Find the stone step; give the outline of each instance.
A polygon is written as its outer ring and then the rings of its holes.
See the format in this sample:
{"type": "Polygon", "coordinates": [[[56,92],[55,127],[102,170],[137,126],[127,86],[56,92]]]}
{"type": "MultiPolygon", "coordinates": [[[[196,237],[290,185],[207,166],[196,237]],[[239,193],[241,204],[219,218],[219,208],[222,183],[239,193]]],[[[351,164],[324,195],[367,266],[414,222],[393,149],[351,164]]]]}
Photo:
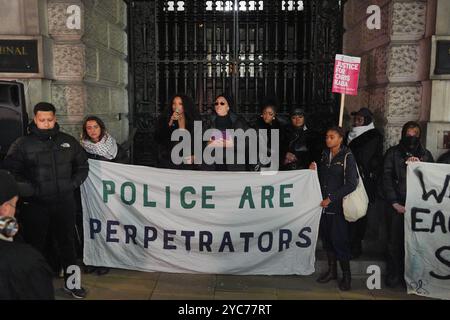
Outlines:
{"type": "MultiPolygon", "coordinates": [[[[352,275],[359,276],[368,276],[367,268],[374,265],[379,267],[383,276],[386,271],[386,264],[382,255],[378,253],[363,253],[359,258],[351,260],[350,265],[352,275]]],[[[316,253],[316,265],[315,263],[316,274],[322,273],[327,270],[328,266],[326,252],[322,250],[317,250],[316,253]]],[[[339,265],[338,267],[338,272],[341,272],[339,265]]]]}

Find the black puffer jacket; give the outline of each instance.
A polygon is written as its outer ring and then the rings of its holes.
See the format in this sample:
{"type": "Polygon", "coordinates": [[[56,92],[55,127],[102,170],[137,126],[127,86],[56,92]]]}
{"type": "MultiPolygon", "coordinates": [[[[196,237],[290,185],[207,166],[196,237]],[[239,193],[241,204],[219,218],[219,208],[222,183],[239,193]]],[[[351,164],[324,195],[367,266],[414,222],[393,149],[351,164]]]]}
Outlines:
{"type": "Polygon", "coordinates": [[[383,137],[377,129],[371,129],[351,141],[348,145],[355,157],[361,175],[364,183],[365,188],[371,202],[372,202],[376,199],[377,191],[377,181],[382,174],[383,162],[383,137]]]}
{"type": "Polygon", "coordinates": [[[401,143],[388,149],[385,155],[383,179],[383,186],[385,199],[392,204],[397,203],[405,206],[406,198],[406,184],[407,166],[406,161],[408,158],[413,156],[418,158],[423,162],[434,162],[432,154],[421,145],[413,152],[407,150],[401,143]]]}
{"type": "Polygon", "coordinates": [[[29,127],[29,135],[16,140],[10,148],[4,162],[4,166],[15,175],[18,181],[29,185],[31,192],[22,196],[31,196],[35,199],[42,201],[53,201],[57,199],[72,196],[75,189],[80,186],[87,177],[89,169],[86,153],[77,140],[73,137],[65,133],[59,131],[59,127],[57,123],[55,128],[50,130],[39,130],[33,122],[29,127]]]}
{"type": "Polygon", "coordinates": [[[318,164],[318,171],[323,199],[330,198],[331,202],[325,211],[330,213],[343,214],[342,200],[346,196],[354,191],[358,184],[358,176],[355,159],[352,153],[346,146],[342,146],[341,149],[330,162],[330,150],[326,149],[324,150],[320,164],[318,164]],[[345,173],[344,170],[344,161],[347,154],[345,173]]]}

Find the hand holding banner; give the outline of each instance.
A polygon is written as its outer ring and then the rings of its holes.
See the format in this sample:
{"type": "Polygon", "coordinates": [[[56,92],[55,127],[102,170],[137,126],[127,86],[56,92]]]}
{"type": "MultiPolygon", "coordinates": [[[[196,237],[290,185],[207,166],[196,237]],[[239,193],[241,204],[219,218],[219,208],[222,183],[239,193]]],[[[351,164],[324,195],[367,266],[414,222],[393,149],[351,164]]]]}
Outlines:
{"type": "Polygon", "coordinates": [[[189,171],[189,181],[185,180],[187,171],[167,170],[90,160],[89,176],[81,187],[84,224],[84,263],[88,265],[149,271],[194,273],[257,274],[271,275],[292,274],[309,275],[314,272],[315,254],[321,211],[319,204],[322,199],[317,173],[310,170],[288,171],[271,176],[265,176],[255,172],[211,172],[189,171]]]}
{"type": "Polygon", "coordinates": [[[407,179],[407,195],[405,221],[405,278],[408,288],[408,293],[443,299],[450,299],[450,201],[449,194],[450,180],[449,165],[439,164],[433,164],[416,162],[408,164],[407,179]]]}

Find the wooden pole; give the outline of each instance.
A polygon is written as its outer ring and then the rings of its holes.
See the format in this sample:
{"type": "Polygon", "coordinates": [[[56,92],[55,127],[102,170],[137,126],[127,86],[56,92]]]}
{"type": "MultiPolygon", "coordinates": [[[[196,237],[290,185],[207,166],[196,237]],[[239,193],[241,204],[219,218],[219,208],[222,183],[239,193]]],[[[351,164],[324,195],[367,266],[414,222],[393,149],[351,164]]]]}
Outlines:
{"type": "Polygon", "coordinates": [[[344,110],[345,98],[345,94],[341,94],[340,112],[339,123],[339,127],[343,127],[343,122],[344,110]]]}

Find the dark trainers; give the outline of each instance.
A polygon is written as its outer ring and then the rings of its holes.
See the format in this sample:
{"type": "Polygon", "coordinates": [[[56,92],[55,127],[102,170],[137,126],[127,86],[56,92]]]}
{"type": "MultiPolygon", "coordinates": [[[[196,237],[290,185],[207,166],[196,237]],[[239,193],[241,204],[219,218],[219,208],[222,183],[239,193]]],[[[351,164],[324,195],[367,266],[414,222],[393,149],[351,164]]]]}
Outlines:
{"type": "Polygon", "coordinates": [[[72,296],[73,298],[78,299],[83,299],[85,298],[87,294],[86,290],[82,287],[79,289],[68,289],[68,288],[64,286],[64,291],[72,296]]]}

